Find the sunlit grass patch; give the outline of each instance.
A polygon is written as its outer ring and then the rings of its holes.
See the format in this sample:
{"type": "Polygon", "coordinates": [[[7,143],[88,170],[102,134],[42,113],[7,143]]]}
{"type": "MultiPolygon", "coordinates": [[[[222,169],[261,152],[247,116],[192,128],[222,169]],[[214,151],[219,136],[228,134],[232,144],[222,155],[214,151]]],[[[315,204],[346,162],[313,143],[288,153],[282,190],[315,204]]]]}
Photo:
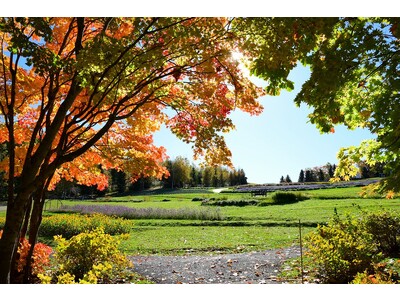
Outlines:
{"type": "MultiPolygon", "coordinates": [[[[212,226],[187,226],[178,228],[174,227],[155,227],[135,227],[132,232],[129,240],[122,242],[122,247],[126,253],[133,255],[159,254],[170,255],[217,253],[238,253],[264,250],[290,246],[298,241],[298,228],[292,227],[262,227],[254,226],[246,227],[212,226]]],[[[308,232],[308,228],[303,231],[308,232]]]]}

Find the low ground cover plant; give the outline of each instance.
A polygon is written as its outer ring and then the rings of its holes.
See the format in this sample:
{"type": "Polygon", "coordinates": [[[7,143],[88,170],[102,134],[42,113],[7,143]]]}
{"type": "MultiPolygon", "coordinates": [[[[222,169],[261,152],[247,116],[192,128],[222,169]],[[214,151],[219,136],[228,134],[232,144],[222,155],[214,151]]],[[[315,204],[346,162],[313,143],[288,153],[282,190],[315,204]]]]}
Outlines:
{"type": "Polygon", "coordinates": [[[87,231],[74,236],[69,241],[61,236],[55,236],[55,240],[56,244],[54,257],[51,263],[51,268],[48,268],[46,272],[38,275],[43,283],[89,283],[93,284],[100,283],[119,283],[130,282],[132,279],[132,274],[129,269],[133,267],[132,263],[119,249],[119,245],[122,239],[127,238],[127,235],[113,236],[105,233],[102,226],[91,231],[87,231]]]}
{"type": "Polygon", "coordinates": [[[60,211],[77,212],[84,214],[89,214],[100,213],[105,215],[121,217],[127,219],[173,219],[196,220],[222,220],[223,217],[218,209],[206,208],[182,208],[176,209],[154,208],[150,207],[146,208],[135,208],[117,205],[113,206],[107,205],[76,205],[72,206],[67,206],[61,207],[60,211]]]}

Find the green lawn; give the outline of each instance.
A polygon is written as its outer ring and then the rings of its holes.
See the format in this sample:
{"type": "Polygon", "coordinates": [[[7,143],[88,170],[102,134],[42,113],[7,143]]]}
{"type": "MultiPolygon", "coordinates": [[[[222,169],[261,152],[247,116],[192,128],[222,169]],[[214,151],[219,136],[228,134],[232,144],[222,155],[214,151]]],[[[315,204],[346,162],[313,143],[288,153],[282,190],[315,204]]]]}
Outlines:
{"type": "Polygon", "coordinates": [[[122,244],[123,250],[127,253],[134,255],[139,254],[191,254],[189,253],[204,254],[210,252],[217,253],[248,252],[257,250],[278,248],[285,246],[290,246],[297,238],[299,229],[291,227],[271,227],[249,226],[181,226],[139,226],[134,228],[131,234],[131,238],[122,244]]]}
{"type": "MultiPolygon", "coordinates": [[[[347,213],[354,214],[359,212],[359,208],[370,211],[388,209],[400,213],[400,199],[364,199],[359,197],[360,188],[354,187],[309,191],[305,192],[311,199],[291,204],[260,206],[246,206],[242,207],[228,206],[220,207],[220,211],[224,219],[220,221],[187,220],[171,219],[166,220],[158,219],[146,219],[132,220],[132,230],[129,240],[125,241],[122,246],[128,254],[174,254],[220,252],[240,252],[285,247],[298,242],[298,224],[300,219],[303,226],[304,233],[314,229],[318,224],[326,223],[333,215],[335,209],[341,216],[347,213]]],[[[84,204],[119,205],[137,208],[161,208],[168,209],[191,208],[201,208],[201,202],[191,200],[195,198],[214,198],[222,200],[243,199],[251,199],[250,194],[228,193],[214,194],[207,190],[182,190],[178,192],[159,194],[148,194],[92,200],[72,201],[51,201],[51,208],[59,207],[61,202],[64,205],[84,204]]],[[[46,209],[44,215],[50,215],[56,213],[46,209]]],[[[269,200],[271,193],[266,199],[259,197],[252,198],[269,200]]],[[[5,216],[5,212],[0,210],[0,217],[5,216]]]]}

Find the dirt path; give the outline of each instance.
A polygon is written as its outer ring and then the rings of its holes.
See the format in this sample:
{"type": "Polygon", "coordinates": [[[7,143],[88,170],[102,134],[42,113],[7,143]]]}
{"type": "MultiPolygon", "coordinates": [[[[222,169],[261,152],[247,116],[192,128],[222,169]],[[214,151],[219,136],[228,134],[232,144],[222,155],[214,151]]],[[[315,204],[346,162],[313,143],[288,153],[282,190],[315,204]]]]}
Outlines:
{"type": "Polygon", "coordinates": [[[279,283],[276,277],[283,262],[287,259],[300,256],[300,249],[295,247],[290,248],[261,251],[242,254],[234,254],[203,256],[138,256],[130,257],[134,264],[134,271],[157,283],[168,284],[187,283],[194,284],[198,283],[202,284],[250,283],[279,283]]]}

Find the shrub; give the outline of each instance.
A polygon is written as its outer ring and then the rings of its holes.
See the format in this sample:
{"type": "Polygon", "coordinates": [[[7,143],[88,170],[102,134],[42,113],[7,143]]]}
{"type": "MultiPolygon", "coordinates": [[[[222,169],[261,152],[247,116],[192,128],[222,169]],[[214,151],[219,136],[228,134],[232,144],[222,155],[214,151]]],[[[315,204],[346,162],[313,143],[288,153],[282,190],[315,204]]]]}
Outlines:
{"type": "Polygon", "coordinates": [[[366,231],[372,234],[374,242],[377,244],[379,251],[386,255],[398,254],[400,249],[399,239],[400,233],[400,218],[392,213],[385,211],[365,214],[363,218],[364,220],[363,224],[366,231]]]}
{"type": "Polygon", "coordinates": [[[272,197],[274,204],[288,204],[297,202],[309,199],[310,198],[300,193],[286,192],[276,192],[272,197]]]}
{"type": "MultiPolygon", "coordinates": [[[[33,283],[38,281],[38,274],[44,272],[44,268],[50,264],[50,255],[52,252],[52,248],[42,243],[36,243],[34,249],[32,258],[31,269],[28,279],[29,282],[33,283]]],[[[13,283],[23,283],[24,270],[25,266],[26,266],[28,253],[31,247],[27,239],[22,238],[18,247],[17,254],[18,255],[16,267],[16,273],[13,279],[13,283]]],[[[1,239],[3,231],[0,229],[0,239],[1,239]]]]}
{"type": "Polygon", "coordinates": [[[400,260],[388,259],[388,260],[374,264],[373,268],[374,268],[373,274],[370,274],[366,271],[357,274],[354,279],[351,283],[356,284],[389,284],[400,283],[400,260]]]}
{"type": "Polygon", "coordinates": [[[194,202],[199,202],[205,200],[206,200],[206,198],[202,198],[196,197],[191,200],[194,202]]]}
{"type": "Polygon", "coordinates": [[[133,266],[129,259],[122,253],[118,249],[121,239],[127,236],[114,237],[105,233],[103,228],[100,227],[88,232],[81,233],[68,240],[60,236],[55,237],[56,246],[53,264],[53,268],[48,270],[47,274],[41,274],[40,277],[43,283],[114,283],[128,281],[130,280],[130,274],[127,269],[133,266]]]}
{"type": "Polygon", "coordinates": [[[391,255],[399,256],[399,242],[400,222],[399,217],[390,212],[384,211],[371,213],[363,212],[357,218],[348,216],[342,221],[336,213],[328,225],[318,227],[317,232],[311,234],[307,237],[309,252],[317,265],[318,271],[325,281],[330,282],[375,283],[385,283],[385,281],[397,281],[400,268],[400,262],[394,263],[390,260],[385,262],[377,263],[384,257],[391,255]]]}
{"type": "Polygon", "coordinates": [[[132,226],[132,222],[120,218],[112,217],[99,214],[85,215],[73,214],[63,215],[56,215],[45,217],[43,219],[39,231],[39,235],[43,236],[52,237],[56,235],[61,235],[66,238],[70,238],[75,235],[101,226],[105,228],[105,233],[112,235],[116,235],[130,232],[132,226]]]}
{"type": "Polygon", "coordinates": [[[345,219],[341,221],[337,214],[327,226],[318,226],[317,231],[308,235],[306,239],[306,246],[309,250],[308,254],[313,258],[317,266],[319,275],[324,282],[333,283],[347,283],[353,280],[354,276],[358,273],[370,270],[372,263],[379,261],[380,257],[378,253],[377,245],[373,242],[373,236],[364,230],[359,220],[349,216],[345,219]]]}

